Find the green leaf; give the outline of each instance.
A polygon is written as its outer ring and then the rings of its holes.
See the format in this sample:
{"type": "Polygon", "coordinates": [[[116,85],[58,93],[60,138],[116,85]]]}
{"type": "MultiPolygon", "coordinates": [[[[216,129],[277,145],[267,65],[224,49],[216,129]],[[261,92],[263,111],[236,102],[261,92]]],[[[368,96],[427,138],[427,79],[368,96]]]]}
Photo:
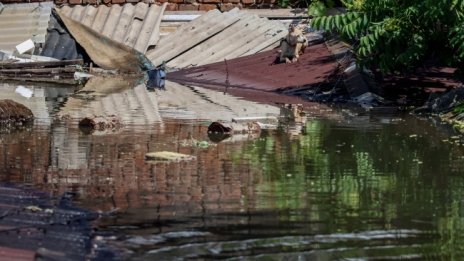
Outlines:
{"type": "Polygon", "coordinates": [[[340,28],[342,24],[341,17],[341,15],[337,15],[336,17],[335,15],[335,24],[336,28],[340,28]]]}

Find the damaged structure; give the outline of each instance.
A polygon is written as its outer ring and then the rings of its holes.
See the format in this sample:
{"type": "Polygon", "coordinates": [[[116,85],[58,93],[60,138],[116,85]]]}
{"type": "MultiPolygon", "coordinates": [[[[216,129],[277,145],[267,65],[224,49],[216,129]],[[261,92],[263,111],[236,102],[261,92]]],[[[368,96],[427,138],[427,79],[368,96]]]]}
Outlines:
{"type": "MultiPolygon", "coordinates": [[[[377,95],[379,91],[364,71],[357,68],[349,47],[334,37],[315,32],[305,24],[306,20],[290,21],[301,24],[309,45],[296,63],[278,63],[280,41],[288,34],[288,22],[265,18],[262,14],[232,8],[222,12],[216,9],[191,15],[174,31],[167,34],[161,34],[163,19],[171,21],[178,18],[163,18],[170,4],[144,3],[145,2],[105,5],[55,5],[47,3],[5,5],[0,15],[1,33],[12,36],[0,39],[0,48],[3,55],[0,64],[0,79],[6,79],[68,83],[81,83],[88,81],[87,85],[68,99],[57,115],[61,119],[88,119],[91,123],[106,117],[124,125],[141,120],[123,111],[141,107],[146,119],[135,124],[162,123],[163,114],[168,114],[159,107],[166,95],[146,91],[152,86],[188,92],[186,88],[206,88],[244,98],[250,101],[275,105],[277,109],[283,104],[301,104],[305,108],[316,106],[310,101],[336,101],[339,96],[343,101],[355,102],[369,109],[373,103],[385,101],[377,95]],[[22,31],[16,35],[10,27],[22,31]]],[[[201,112],[200,117],[211,115],[201,112]]]]}

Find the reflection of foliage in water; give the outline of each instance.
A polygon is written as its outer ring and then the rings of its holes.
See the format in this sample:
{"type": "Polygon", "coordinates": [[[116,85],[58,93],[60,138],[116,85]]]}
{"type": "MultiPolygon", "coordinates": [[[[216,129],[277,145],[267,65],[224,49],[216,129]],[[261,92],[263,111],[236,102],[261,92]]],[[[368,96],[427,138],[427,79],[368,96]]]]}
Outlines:
{"type": "Polygon", "coordinates": [[[327,223],[327,232],[349,232],[361,230],[404,228],[416,228],[440,234],[441,246],[433,245],[434,250],[450,256],[461,256],[462,242],[464,206],[462,199],[464,195],[463,176],[458,174],[464,170],[462,156],[462,149],[452,144],[442,142],[425,131],[429,136],[416,134],[400,125],[383,125],[378,128],[367,130],[340,127],[326,121],[312,121],[307,124],[302,136],[292,139],[284,133],[275,133],[265,134],[234,156],[236,160],[246,158],[257,172],[262,172],[265,181],[256,186],[258,196],[256,209],[281,209],[280,221],[322,221],[327,223]]]}

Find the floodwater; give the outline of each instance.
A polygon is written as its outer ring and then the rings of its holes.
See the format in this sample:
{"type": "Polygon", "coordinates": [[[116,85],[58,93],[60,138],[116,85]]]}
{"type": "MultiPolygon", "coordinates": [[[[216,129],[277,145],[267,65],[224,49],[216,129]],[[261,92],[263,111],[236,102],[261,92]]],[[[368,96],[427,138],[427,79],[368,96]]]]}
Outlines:
{"type": "MultiPolygon", "coordinates": [[[[103,213],[94,225],[98,235],[93,243],[115,250],[119,259],[148,260],[213,260],[217,259],[250,260],[462,260],[464,256],[464,147],[460,137],[447,127],[435,122],[408,115],[376,115],[335,109],[317,113],[301,126],[286,126],[252,135],[235,135],[218,143],[213,143],[207,135],[208,116],[232,111],[233,104],[240,105],[240,100],[222,100],[227,106],[219,104],[223,96],[206,90],[184,87],[198,100],[178,105],[161,97],[146,100],[138,107],[129,102],[124,118],[127,123],[122,129],[85,134],[74,123],[41,119],[28,129],[0,133],[0,181],[29,184],[57,196],[65,192],[75,192],[78,206],[103,213]],[[171,151],[192,155],[196,158],[174,162],[147,162],[144,154],[153,151],[171,151]],[[218,105],[214,108],[201,112],[201,106],[218,105]],[[146,116],[154,109],[155,117],[146,116]]],[[[134,96],[128,92],[122,97],[108,96],[114,106],[121,110],[126,102],[153,94],[136,89],[134,96]]],[[[51,116],[67,106],[61,94],[43,100],[51,116]]],[[[106,110],[111,110],[109,101],[98,106],[106,110]]],[[[80,104],[80,114],[87,107],[80,104]]],[[[279,110],[267,109],[274,114],[279,110]]]]}

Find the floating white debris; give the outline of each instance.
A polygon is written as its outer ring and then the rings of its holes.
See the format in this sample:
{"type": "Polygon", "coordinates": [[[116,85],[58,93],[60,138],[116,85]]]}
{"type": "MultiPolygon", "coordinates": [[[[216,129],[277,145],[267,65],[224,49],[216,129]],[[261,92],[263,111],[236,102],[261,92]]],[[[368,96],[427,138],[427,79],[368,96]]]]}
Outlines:
{"type": "Polygon", "coordinates": [[[30,39],[27,40],[21,43],[16,46],[16,51],[20,54],[22,54],[26,52],[34,49],[35,47],[35,46],[34,42],[30,39]]]}
{"type": "Polygon", "coordinates": [[[15,93],[17,93],[26,98],[31,98],[33,95],[33,91],[23,86],[19,85],[15,90],[15,93]]]}
{"type": "Polygon", "coordinates": [[[189,160],[193,160],[197,157],[189,155],[173,152],[165,151],[162,151],[158,152],[154,152],[148,153],[144,156],[146,160],[165,161],[174,161],[189,160]]]}

